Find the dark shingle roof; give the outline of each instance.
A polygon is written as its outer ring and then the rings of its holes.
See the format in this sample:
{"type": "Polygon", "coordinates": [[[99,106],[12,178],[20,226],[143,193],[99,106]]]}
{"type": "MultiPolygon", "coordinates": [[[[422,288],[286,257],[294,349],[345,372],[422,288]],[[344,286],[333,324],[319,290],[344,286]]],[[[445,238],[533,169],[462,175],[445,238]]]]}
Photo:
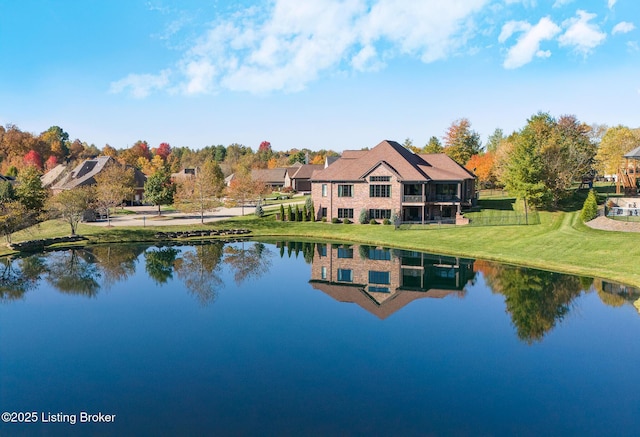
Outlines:
{"type": "Polygon", "coordinates": [[[314,172],[312,181],[361,181],[372,171],[380,165],[384,165],[397,175],[398,180],[409,181],[454,181],[475,178],[472,174],[446,155],[438,154],[416,155],[395,141],[385,140],[369,151],[344,151],[342,158],[323,170],[314,172]]]}

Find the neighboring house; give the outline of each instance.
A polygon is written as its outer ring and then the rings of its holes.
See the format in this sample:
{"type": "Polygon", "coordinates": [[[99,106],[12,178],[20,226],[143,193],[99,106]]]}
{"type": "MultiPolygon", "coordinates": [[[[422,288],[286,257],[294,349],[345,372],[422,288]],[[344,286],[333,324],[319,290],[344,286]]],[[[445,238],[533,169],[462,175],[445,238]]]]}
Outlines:
{"type": "Polygon", "coordinates": [[[68,166],[63,164],[59,164],[54,167],[41,176],[41,183],[44,188],[50,188],[58,182],[65,176],[66,176],[69,171],[68,166]]]}
{"type": "Polygon", "coordinates": [[[420,223],[439,222],[466,223],[461,214],[463,208],[472,206],[476,199],[475,175],[444,154],[416,155],[395,141],[383,141],[371,150],[345,151],[340,158],[323,170],[314,172],[312,179],[312,198],[319,217],[358,220],[361,210],[366,209],[369,219],[389,219],[396,214],[401,222],[420,223]]]}
{"type": "Polygon", "coordinates": [[[325,159],[324,168],[326,168],[332,164],[341,157],[339,156],[326,156],[325,159]]]}
{"type": "Polygon", "coordinates": [[[185,168],[180,171],[176,173],[171,173],[171,177],[174,181],[178,181],[188,179],[186,178],[194,177],[198,173],[198,169],[196,168],[185,168]]]}
{"type": "Polygon", "coordinates": [[[275,168],[273,169],[255,169],[251,171],[251,178],[255,181],[260,181],[271,188],[273,190],[279,190],[290,184],[287,179],[288,179],[287,168],[275,168]]]}
{"type": "MultiPolygon", "coordinates": [[[[57,165],[51,172],[55,170],[58,176],[46,174],[40,179],[44,182],[53,179],[55,182],[49,185],[54,194],[67,190],[82,186],[90,186],[96,184],[95,176],[105,169],[108,163],[116,161],[112,157],[106,156],[99,156],[99,157],[85,160],[70,171],[65,172],[61,172],[57,165]]],[[[146,181],[146,176],[139,170],[134,168],[135,191],[133,201],[135,203],[141,203],[143,198],[144,190],[144,185],[146,181]]]]}
{"type": "Polygon", "coordinates": [[[441,298],[460,291],[475,277],[473,260],[449,256],[440,256],[402,250],[395,250],[366,246],[335,246],[331,244],[317,244],[312,262],[310,282],[313,288],[320,290],[339,301],[355,303],[383,320],[417,298],[441,298]]]}
{"type": "Polygon", "coordinates": [[[291,185],[290,185],[295,191],[305,193],[311,193],[311,177],[315,171],[318,171],[324,169],[324,165],[305,164],[298,167],[295,167],[288,169],[288,174],[290,175],[291,185]]]}
{"type": "Polygon", "coordinates": [[[224,179],[225,186],[229,187],[231,183],[235,177],[235,173],[233,173],[229,175],[224,179]]]}

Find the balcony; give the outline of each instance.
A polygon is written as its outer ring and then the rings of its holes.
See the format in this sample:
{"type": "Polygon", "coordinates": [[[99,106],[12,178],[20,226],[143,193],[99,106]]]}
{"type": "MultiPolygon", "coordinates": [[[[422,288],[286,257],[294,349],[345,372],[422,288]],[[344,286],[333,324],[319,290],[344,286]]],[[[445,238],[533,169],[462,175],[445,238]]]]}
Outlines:
{"type": "Polygon", "coordinates": [[[431,201],[434,202],[447,202],[456,203],[460,202],[460,198],[457,195],[453,194],[437,194],[433,196],[432,195],[431,201]]]}
{"type": "Polygon", "coordinates": [[[403,195],[402,202],[405,203],[425,203],[426,199],[426,197],[422,195],[403,195]]]}

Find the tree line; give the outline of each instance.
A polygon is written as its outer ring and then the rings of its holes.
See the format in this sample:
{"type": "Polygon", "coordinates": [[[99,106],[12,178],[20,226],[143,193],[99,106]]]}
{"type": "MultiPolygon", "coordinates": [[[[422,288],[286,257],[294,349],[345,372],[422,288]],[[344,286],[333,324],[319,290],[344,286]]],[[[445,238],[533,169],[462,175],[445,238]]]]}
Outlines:
{"type": "Polygon", "coordinates": [[[479,134],[471,128],[471,123],[465,118],[453,122],[443,137],[443,143],[436,137],[431,137],[426,145],[421,148],[414,146],[412,140],[407,138],[403,145],[416,153],[444,153],[475,174],[480,188],[503,187],[532,207],[555,209],[570,192],[571,185],[585,177],[591,178],[597,175],[614,175],[622,168],[624,155],[640,145],[640,130],[622,126],[589,125],[579,121],[573,114],[555,117],[548,113],[540,112],[531,116],[524,127],[507,136],[499,127],[489,136],[484,147],[479,134]]]}

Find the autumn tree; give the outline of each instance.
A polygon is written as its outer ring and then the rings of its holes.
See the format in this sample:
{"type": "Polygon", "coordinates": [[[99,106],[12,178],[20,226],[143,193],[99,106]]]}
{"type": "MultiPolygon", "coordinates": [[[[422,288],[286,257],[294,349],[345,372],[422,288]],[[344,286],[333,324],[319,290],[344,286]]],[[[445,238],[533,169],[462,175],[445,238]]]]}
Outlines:
{"type": "Polygon", "coordinates": [[[61,160],[66,158],[69,153],[69,134],[60,127],[58,126],[53,126],[41,133],[40,137],[49,147],[51,155],[61,160]]]}
{"type": "Polygon", "coordinates": [[[158,206],[158,215],[161,215],[161,205],[168,205],[173,203],[174,197],[176,190],[176,186],[167,170],[163,169],[159,169],[146,180],[144,187],[144,197],[145,201],[158,206]]]}
{"type": "Polygon", "coordinates": [[[94,177],[96,181],[96,204],[97,208],[105,213],[107,217],[108,225],[110,225],[110,209],[116,207],[128,198],[132,197],[135,191],[134,169],[120,164],[112,160],[110,160],[106,167],[94,177]]]}
{"type": "Polygon", "coordinates": [[[196,170],[195,175],[190,175],[177,183],[176,202],[177,209],[187,212],[195,212],[199,213],[201,219],[201,223],[204,223],[204,213],[220,205],[222,195],[224,188],[224,176],[218,164],[214,161],[208,161],[201,167],[196,170]]]}
{"type": "Polygon", "coordinates": [[[260,199],[262,195],[268,191],[268,187],[261,181],[252,179],[250,172],[242,170],[237,172],[231,181],[226,194],[227,199],[230,206],[240,205],[242,208],[242,215],[244,215],[244,206],[247,201],[254,201],[260,199]]]}
{"type": "Polygon", "coordinates": [[[72,237],[76,235],[77,227],[82,219],[86,211],[93,207],[95,199],[95,189],[91,186],[81,186],[70,190],[65,190],[53,196],[48,200],[47,209],[52,217],[61,219],[70,225],[72,237]]]}
{"type": "Polygon", "coordinates": [[[25,166],[33,166],[37,168],[38,170],[42,170],[43,168],[43,163],[42,156],[38,152],[34,150],[31,150],[24,156],[23,161],[25,166]]]}
{"type": "Polygon", "coordinates": [[[468,119],[463,118],[453,122],[447,131],[444,137],[444,144],[445,142],[444,152],[461,165],[465,165],[473,155],[480,153],[482,147],[479,134],[471,129],[471,124],[468,119]]]}
{"type": "Polygon", "coordinates": [[[57,166],[58,165],[58,161],[55,155],[52,155],[46,160],[45,165],[45,169],[48,170],[49,170],[57,166]]]}
{"type": "Polygon", "coordinates": [[[28,210],[23,204],[18,201],[13,200],[0,204],[0,234],[4,236],[9,245],[11,241],[12,234],[18,231],[26,228],[36,223],[37,221],[37,216],[36,212],[28,210]]]}
{"type": "Polygon", "coordinates": [[[157,149],[155,149],[155,156],[160,156],[162,159],[165,163],[168,157],[171,152],[171,146],[167,143],[164,142],[159,145],[157,149]]]}
{"type": "Polygon", "coordinates": [[[114,158],[117,157],[118,154],[116,149],[108,144],[106,144],[103,148],[101,154],[105,156],[109,156],[114,158]]]}
{"type": "Polygon", "coordinates": [[[421,152],[427,154],[443,153],[444,148],[443,148],[442,144],[439,139],[435,136],[431,136],[428,142],[422,150],[421,152]]]}
{"type": "Polygon", "coordinates": [[[494,169],[495,163],[495,152],[487,152],[472,156],[465,166],[465,167],[476,175],[478,183],[481,187],[490,188],[494,186],[497,180],[494,169]]]}
{"type": "Polygon", "coordinates": [[[589,139],[589,126],[578,122],[574,116],[563,116],[558,120],[545,113],[538,113],[529,119],[525,127],[506,141],[505,147],[510,153],[502,153],[498,150],[500,173],[500,177],[506,188],[527,202],[538,206],[549,205],[556,207],[574,181],[590,171],[596,147],[589,139]]]}
{"type": "Polygon", "coordinates": [[[624,155],[640,145],[640,130],[633,130],[623,126],[618,126],[607,129],[600,142],[595,159],[597,169],[600,174],[616,174],[623,162],[624,155]]]}

